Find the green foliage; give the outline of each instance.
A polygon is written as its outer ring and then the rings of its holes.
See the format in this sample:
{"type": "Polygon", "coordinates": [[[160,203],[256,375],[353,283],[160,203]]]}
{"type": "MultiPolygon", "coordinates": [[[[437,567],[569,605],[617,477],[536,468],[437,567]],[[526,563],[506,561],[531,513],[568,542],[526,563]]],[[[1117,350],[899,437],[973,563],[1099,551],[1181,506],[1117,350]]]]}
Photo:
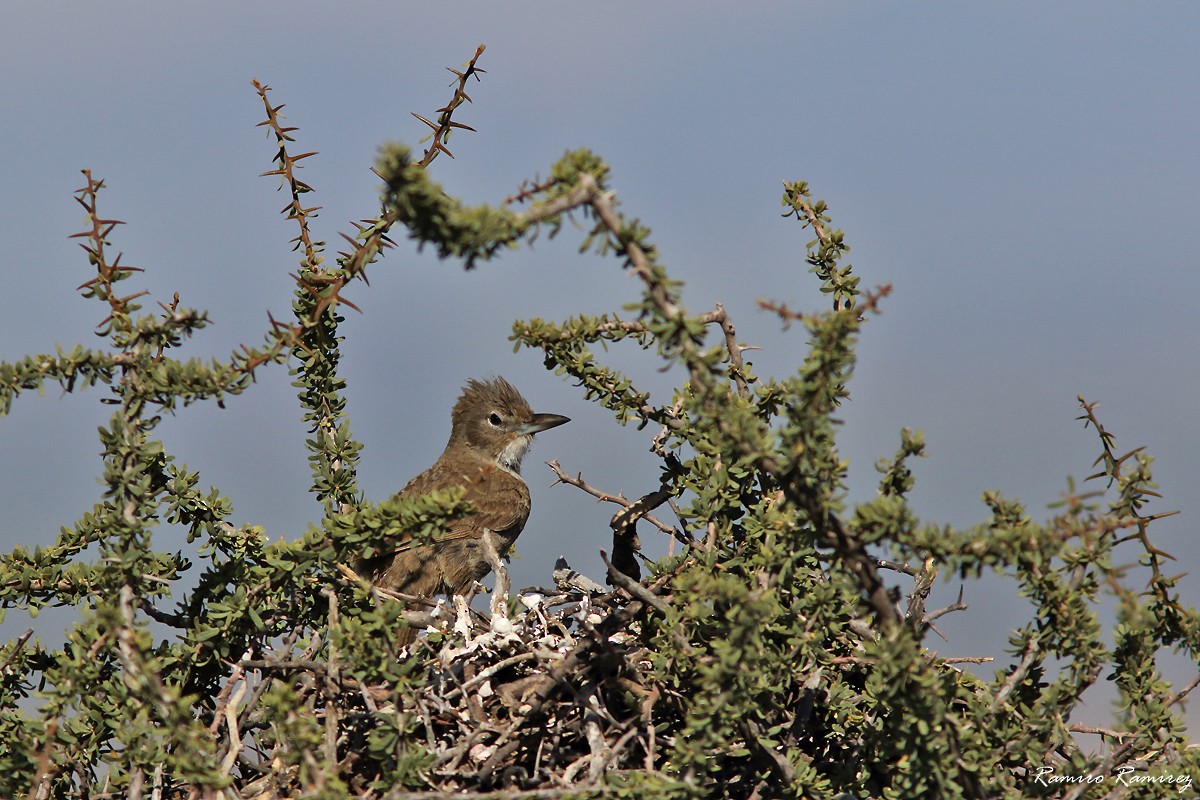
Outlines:
{"type": "Polygon", "coordinates": [[[289,219],[297,224],[294,322],[270,321],[264,344],[209,363],[173,359],[171,351],[207,325],[206,315],[172,300],[151,316],[115,287],[138,272],[107,255],[115,223],[98,215],[99,182],[88,174],[78,197],[88,217],[83,246],[95,271],[82,293],[101,304],[107,350],[77,347],[0,364],[0,411],[27,390],[102,388],[113,415],[101,430],[103,498],[49,545],[17,548],[0,558],[0,604],[33,613],[46,606],[70,606],[80,612],[61,648],[43,645],[29,633],[0,647],[0,795],[39,797],[420,797],[445,792],[497,792],[496,797],[805,797],[958,798],[1058,796],[1042,770],[1095,782],[1071,785],[1079,797],[1177,796],[1177,785],[1118,780],[1132,766],[1140,777],[1190,781],[1200,769],[1178,713],[1185,694],[1164,681],[1154,661],[1167,647],[1200,654],[1200,617],[1183,603],[1150,537],[1151,459],[1139,450],[1122,455],[1083,398],[1081,419],[1100,434],[1103,489],[1078,495],[1073,485],[1051,519],[1036,523],[1018,502],[988,493],[989,520],[965,531],[922,523],[910,508],[911,459],[924,454],[921,432],[902,431],[896,455],[880,461],[878,495],[851,506],[835,438],[860,335],[889,289],[861,292],[844,236],[804,182],[785,184],[784,213],[814,232],[805,257],[831,307],[807,314],[770,301],[760,305],[806,333],[808,349],[793,375],[767,380],[753,374],[726,309],[689,311],[642,223],[618,211],[603,160],[586,150],[564,154],[546,181],[526,186],[505,205],[470,207],[447,195],[426,172],[455,128],[481,46],[438,117],[422,160],[399,144],[384,147],[376,168],[384,183],[379,215],[362,223],[332,268],[309,228],[317,209],[306,206],[291,134],[258,82],[289,219]],[[660,484],[633,502],[559,473],[564,481],[616,503],[610,592],[562,575],[555,596],[508,597],[502,568],[490,617],[466,606],[426,608],[364,583],[347,567],[409,541],[432,542],[470,509],[459,491],[371,504],[360,494],[339,358],[342,293],[388,248],[393,228],[469,267],[547,231],[556,236],[570,213],[585,219],[580,251],[613,257],[641,283],[627,314],[515,322],[512,336],[622,423],[650,427],[660,484]],[[176,460],[153,435],[160,416],[197,402],[224,402],[250,388],[256,371],[288,362],[294,370],[321,522],[294,541],[268,541],[262,527],[231,525],[231,501],[176,460]],[[924,606],[939,573],[971,580],[988,570],[1010,580],[1030,603],[1031,619],[1010,637],[1011,657],[989,681],[976,678],[922,645],[938,615],[924,606]],[[658,398],[597,358],[595,343],[651,349],[680,382],[670,398],[658,398]],[[685,545],[640,583],[625,572],[639,523],[669,532],[685,545]],[[1123,710],[1117,729],[1088,729],[1075,722],[1082,693],[1104,675],[1116,684],[1123,710]],[[160,552],[153,538],[160,521],[186,528],[192,554],[160,552]],[[1106,592],[1117,597],[1118,623],[1109,644],[1097,609],[1106,592]],[[404,652],[397,634],[410,624],[431,628],[428,638],[404,652]],[[677,526],[653,515],[670,502],[677,526]],[[1118,566],[1134,550],[1142,570],[1118,566]],[[904,603],[890,573],[911,586],[904,603]],[[1098,734],[1108,750],[1079,743],[1098,734]]]}

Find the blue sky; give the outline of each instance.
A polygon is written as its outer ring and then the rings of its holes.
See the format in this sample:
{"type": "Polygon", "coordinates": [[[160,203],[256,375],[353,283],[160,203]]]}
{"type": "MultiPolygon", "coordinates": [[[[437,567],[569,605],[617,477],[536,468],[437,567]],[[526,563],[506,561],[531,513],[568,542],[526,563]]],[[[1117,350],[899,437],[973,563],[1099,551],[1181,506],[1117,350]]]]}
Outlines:
{"type": "MultiPolygon", "coordinates": [[[[0,361],[94,338],[101,309],[76,295],[89,267],[69,235],[83,228],[82,212],[70,197],[85,166],[107,181],[102,212],[125,221],[114,240],[153,297],[207,309],[214,322],[182,354],[224,357],[240,342],[259,343],[268,313],[287,315],[295,261],[274,180],[257,176],[272,167],[251,78],[270,84],[310,158],[303,177],[316,188],[318,235],[331,243],[376,208],[375,150],[387,139],[416,143],[424,128],[408,112],[430,115],[448,99],[450,74],[483,42],[486,74],[458,118],[479,132],[456,134],[433,176],[469,202],[498,202],[570,148],[590,147],[609,161],[623,210],[644,220],[694,310],[726,304],[762,375],[786,375],[800,363],[805,342],[754,307],[762,296],[813,310],[823,305],[802,260],[809,235],[778,214],[782,180],[808,180],[852,245],[851,260],[866,286],[891,283],[895,290],[865,330],[840,443],[851,464],[851,501],[872,496],[875,460],[894,452],[902,426],[924,430],[930,456],[916,465],[915,507],[927,521],[966,525],[987,517],[979,495],[992,488],[1025,500],[1037,518],[1074,477],[1089,475],[1099,443],[1075,421],[1077,393],[1093,401],[1121,447],[1148,446],[1165,499],[1150,510],[1183,512],[1155,526],[1162,547],[1179,555],[1179,571],[1195,571],[1200,440],[1194,411],[1200,372],[1194,304],[1200,295],[1197,148],[1200,9],[1189,3],[929,3],[599,4],[214,3],[86,5],[48,2],[11,7],[0,35],[0,227],[5,304],[0,320],[0,361]]],[[[637,285],[610,260],[578,256],[570,229],[559,240],[512,252],[468,274],[402,243],[352,289],[344,359],[353,429],[365,444],[360,483],[370,498],[384,499],[437,457],[449,432],[449,409],[466,378],[504,374],[538,409],[572,416],[573,423],[540,436],[525,466],[535,505],[511,572],[517,586],[545,583],[557,554],[597,577],[611,510],[552,480],[541,460],[553,458],[605,490],[639,494],[656,485],[647,434],[621,428],[507,339],[513,319],[611,311],[636,298],[637,285]]],[[[183,409],[160,429],[170,452],[234,498],[236,522],[263,525],[272,536],[297,536],[319,513],[310,497],[299,408],[285,370],[272,370],[226,408],[183,409]]],[[[0,427],[0,545],[48,543],[100,497],[97,427],[108,417],[97,392],[23,397],[0,427]]],[[[988,581],[966,589],[971,611],[944,619],[944,654],[1002,656],[1006,632],[1026,618],[1009,589],[988,581]]],[[[610,358],[659,393],[674,384],[644,353],[612,350],[610,358]]],[[[948,603],[958,584],[939,587],[948,603]]]]}

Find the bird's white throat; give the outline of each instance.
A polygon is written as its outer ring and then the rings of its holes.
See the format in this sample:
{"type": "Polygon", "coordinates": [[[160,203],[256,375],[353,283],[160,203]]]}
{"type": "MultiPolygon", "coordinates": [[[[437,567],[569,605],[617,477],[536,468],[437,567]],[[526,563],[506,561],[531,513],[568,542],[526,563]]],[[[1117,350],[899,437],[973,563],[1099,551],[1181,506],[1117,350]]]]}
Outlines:
{"type": "Polygon", "coordinates": [[[500,466],[516,476],[520,476],[521,463],[532,442],[532,435],[517,436],[500,453],[497,460],[500,466]]]}

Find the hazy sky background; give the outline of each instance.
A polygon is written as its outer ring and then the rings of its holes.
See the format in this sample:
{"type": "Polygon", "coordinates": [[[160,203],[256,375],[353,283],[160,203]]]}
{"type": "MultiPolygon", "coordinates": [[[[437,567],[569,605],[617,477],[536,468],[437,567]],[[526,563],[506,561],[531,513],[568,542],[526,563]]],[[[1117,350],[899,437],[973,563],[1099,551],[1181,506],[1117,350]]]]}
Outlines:
{"type": "MultiPolygon", "coordinates": [[[[1200,8],[1191,3],[766,3],[762,4],[202,3],[13,3],[0,30],[0,235],[3,239],[0,361],[75,343],[103,346],[92,332],[105,311],[74,290],[90,277],[86,257],[67,236],[84,228],[83,210],[71,199],[85,166],[107,181],[101,213],[128,222],[113,235],[126,263],[147,270],[124,285],[208,311],[214,324],[178,354],[225,358],[239,343],[259,344],[270,313],[288,315],[295,257],[272,169],[252,77],[268,83],[297,133],[296,152],[319,150],[302,172],[322,210],[315,231],[336,250],[349,221],[377,213],[378,180],[368,170],[382,141],[417,142],[426,130],[409,112],[430,116],[450,98],[450,73],[485,42],[484,78],[456,118],[480,132],[456,134],[431,174],[468,203],[498,202],[572,148],[590,147],[608,160],[623,209],[649,224],[669,271],[686,282],[685,301],[698,312],[723,301],[762,376],[792,373],[806,352],[803,331],[786,332],[754,303],[764,297],[813,310],[826,307],[802,259],[811,233],[780,217],[781,181],[807,179],[853,247],[849,259],[867,287],[891,282],[895,290],[865,330],[840,442],[851,463],[851,502],[873,496],[876,460],[895,452],[902,426],[924,429],[929,457],[916,464],[915,506],[927,521],[963,525],[984,521],[983,490],[1021,497],[1039,519],[1073,477],[1088,476],[1099,442],[1077,422],[1076,394],[1094,401],[1121,449],[1147,445],[1165,498],[1149,510],[1183,512],[1152,529],[1183,571],[1197,571],[1200,456],[1196,419],[1198,270],[1200,8]]],[[[347,293],[364,313],[346,312],[344,362],[353,432],[365,443],[359,482],[371,500],[384,499],[438,456],[449,432],[449,409],[466,378],[503,374],[540,410],[570,415],[573,423],[540,436],[525,468],[535,505],[511,570],[515,586],[548,583],[556,555],[599,579],[611,508],[551,480],[547,458],[607,490],[636,496],[657,486],[649,432],[616,428],[609,415],[508,340],[513,319],[610,312],[637,298],[638,284],[611,259],[575,255],[579,238],[569,227],[558,240],[510,252],[470,273],[402,243],[347,293]]],[[[242,398],[182,410],[159,429],[169,452],[235,500],[235,523],[264,525],[272,537],[297,537],[320,513],[310,495],[299,406],[286,369],[273,368],[242,398]]],[[[97,427],[109,418],[102,388],[65,396],[22,396],[0,427],[0,546],[48,544],[100,498],[97,427]]],[[[968,585],[970,610],[939,622],[950,642],[930,641],[943,654],[1003,656],[1007,632],[1028,618],[1008,583],[968,585]]],[[[606,356],[664,399],[679,375],[660,375],[649,355],[615,349],[606,356]]],[[[12,611],[0,634],[11,636],[29,623],[12,611]]],[[[68,617],[52,615],[40,627],[53,639],[68,617]]],[[[653,554],[666,548],[648,528],[641,537],[653,554]]],[[[1107,705],[1096,700],[1091,722],[1107,722],[1107,705]]],[[[184,547],[178,534],[163,531],[163,548],[184,547]]],[[[935,598],[949,603],[959,585],[951,582],[935,598]]],[[[1181,588],[1192,603],[1200,599],[1192,578],[1181,588]]],[[[1195,673],[1183,663],[1170,666],[1185,681],[1195,673]]]]}

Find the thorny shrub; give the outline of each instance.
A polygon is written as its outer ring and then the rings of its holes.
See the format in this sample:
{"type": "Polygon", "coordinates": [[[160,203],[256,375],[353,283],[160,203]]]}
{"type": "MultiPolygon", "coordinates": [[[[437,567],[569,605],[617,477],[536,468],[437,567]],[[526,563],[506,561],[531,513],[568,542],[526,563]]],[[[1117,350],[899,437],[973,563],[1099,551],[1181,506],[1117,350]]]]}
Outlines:
{"type": "Polygon", "coordinates": [[[429,179],[427,168],[447,147],[469,79],[479,79],[482,48],[456,77],[452,100],[438,112],[422,159],[400,145],[385,146],[375,170],[384,183],[381,213],[360,226],[331,266],[310,230],[316,209],[307,205],[291,133],[257,81],[276,160],[300,257],[292,322],[270,321],[265,343],[212,362],[175,360],[171,350],[208,324],[206,316],[174,299],[149,316],[118,285],[138,272],[110,254],[115,223],[99,214],[100,181],[85,172],[83,246],[95,271],[82,293],[102,304],[108,349],[72,348],[0,364],[0,412],[22,393],[55,382],[68,392],[102,383],[114,413],[102,429],[104,498],[49,545],[16,549],[0,558],[0,597],[5,608],[74,607],[79,614],[62,648],[45,647],[28,633],[0,648],[0,795],[11,797],[291,798],[520,797],[938,798],[1179,796],[1200,769],[1200,753],[1188,743],[1178,710],[1186,693],[1165,683],[1154,660],[1167,647],[1200,653],[1197,612],[1181,604],[1142,509],[1154,492],[1148,455],[1118,452],[1089,404],[1080,400],[1083,421],[1100,435],[1102,491],[1068,494],[1052,519],[1035,523],[1018,502],[989,495],[990,520],[966,531],[919,523],[906,500],[922,437],[904,430],[896,456],[881,463],[877,497],[848,508],[834,432],[861,329],[888,290],[865,293],[843,258],[849,247],[804,182],[785,184],[784,210],[813,232],[806,259],[833,308],[804,314],[772,301],[761,305],[808,334],[808,350],[795,375],[775,380],[754,375],[723,306],[699,313],[686,309],[642,223],[619,212],[603,161],[588,151],[571,152],[500,206],[465,207],[429,179]],[[371,504],[357,490],[355,467],[361,446],[350,433],[339,365],[339,309],[348,286],[380,257],[396,230],[469,267],[546,230],[555,235],[569,214],[585,222],[581,249],[610,255],[641,282],[633,314],[515,322],[512,336],[624,423],[647,428],[661,481],[633,501],[597,488],[553,465],[561,480],[617,505],[606,587],[559,565],[550,588],[511,596],[501,562],[489,614],[475,612],[464,599],[425,605],[370,586],[344,566],[405,534],[436,538],[450,519],[471,511],[458,492],[371,504]],[[309,436],[312,488],[325,517],[298,540],[268,542],[261,528],[232,526],[230,501],[177,463],[153,434],[162,414],[201,402],[221,402],[250,388],[257,370],[292,363],[309,436]],[[974,677],[921,645],[938,612],[925,608],[936,574],[975,577],[987,569],[1016,582],[1034,606],[1030,621],[1011,635],[1011,658],[989,681],[974,677]],[[597,358],[591,345],[622,342],[653,351],[681,380],[672,397],[656,399],[597,358]],[[1114,681],[1126,712],[1112,730],[1071,723],[1083,691],[1102,677],[1114,681]],[[179,587],[192,562],[154,548],[154,527],[162,521],[186,527],[201,573],[189,592],[179,587]],[[640,572],[638,526],[655,528],[678,539],[681,552],[640,572]],[[1117,598],[1118,625],[1107,646],[1096,605],[1106,590],[1117,598]],[[1113,564],[1116,552],[1134,550],[1150,577],[1144,586],[1113,564]],[[396,647],[395,633],[407,624],[430,629],[409,652],[396,647]]]}

